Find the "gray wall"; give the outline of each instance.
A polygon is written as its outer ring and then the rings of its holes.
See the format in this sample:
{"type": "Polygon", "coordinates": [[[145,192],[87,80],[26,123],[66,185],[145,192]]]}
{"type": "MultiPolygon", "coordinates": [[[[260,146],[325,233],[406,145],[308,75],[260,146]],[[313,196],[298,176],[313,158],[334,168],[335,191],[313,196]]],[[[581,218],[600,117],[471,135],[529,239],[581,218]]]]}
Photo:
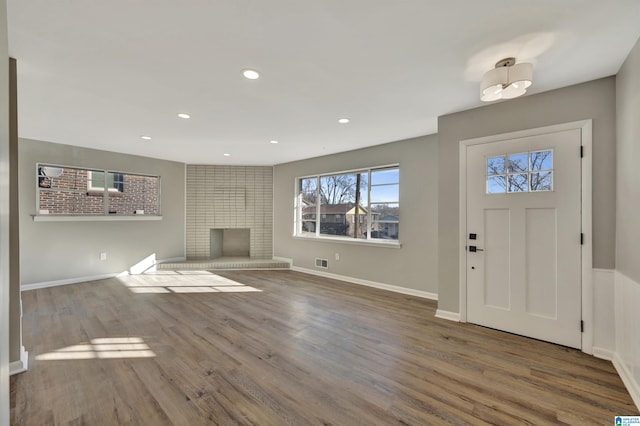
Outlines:
{"type": "Polygon", "coordinates": [[[438,292],[437,277],[437,186],[438,154],[437,137],[433,135],[317,158],[274,166],[274,256],[293,259],[294,266],[315,269],[314,259],[318,257],[329,259],[329,273],[434,293],[438,292]],[[399,238],[402,244],[400,249],[293,238],[295,183],[296,177],[384,165],[400,163],[400,231],[399,238]],[[341,259],[335,262],[335,253],[339,253],[341,259]]]}
{"type": "Polygon", "coordinates": [[[25,139],[19,140],[20,183],[20,240],[22,285],[27,284],[85,277],[123,272],[150,255],[155,254],[157,259],[184,257],[185,225],[185,166],[181,163],[25,139]],[[58,165],[113,169],[125,172],[159,175],[161,179],[162,213],[164,219],[157,221],[107,221],[65,222],[34,222],[32,216],[36,211],[36,165],[40,162],[58,165]],[[99,252],[107,252],[107,260],[99,260],[99,252]]]}
{"type": "Polygon", "coordinates": [[[246,228],[250,229],[250,257],[272,259],[273,235],[273,167],[254,167],[207,165],[187,165],[187,226],[186,247],[188,259],[210,258],[210,230],[214,228],[220,229],[246,228]]]}
{"type": "Polygon", "coordinates": [[[9,91],[10,89],[9,104],[10,111],[9,115],[10,123],[9,147],[10,169],[10,266],[10,321],[11,325],[10,338],[10,362],[20,361],[20,350],[22,345],[21,310],[19,238],[19,195],[18,144],[17,66],[16,60],[12,58],[9,63],[10,75],[9,91]]]}
{"type": "Polygon", "coordinates": [[[438,193],[439,223],[439,309],[452,312],[459,312],[459,226],[458,222],[459,208],[459,141],[474,138],[593,118],[593,267],[598,268],[615,268],[615,205],[616,155],[615,151],[616,125],[615,77],[611,77],[594,81],[462,112],[439,117],[438,123],[439,155],[439,189],[438,193]]]}
{"type": "Polygon", "coordinates": [[[617,76],[616,84],[617,138],[617,196],[616,269],[637,283],[640,283],[640,253],[637,248],[640,240],[640,39],[631,52],[617,76]]]}
{"type": "Polygon", "coordinates": [[[9,296],[9,191],[9,67],[6,4],[6,0],[0,0],[0,62],[5,65],[0,66],[0,422],[1,426],[9,425],[9,309],[10,305],[9,296]]]}

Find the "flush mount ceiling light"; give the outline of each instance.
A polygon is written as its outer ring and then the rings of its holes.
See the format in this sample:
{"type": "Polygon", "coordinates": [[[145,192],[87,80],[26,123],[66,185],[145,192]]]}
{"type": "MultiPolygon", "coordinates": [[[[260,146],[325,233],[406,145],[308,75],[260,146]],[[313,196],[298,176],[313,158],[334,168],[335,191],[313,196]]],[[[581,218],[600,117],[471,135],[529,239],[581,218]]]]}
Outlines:
{"type": "Polygon", "coordinates": [[[270,143],[273,144],[277,144],[280,143],[276,140],[271,140],[270,143]]]}
{"type": "Polygon", "coordinates": [[[351,121],[347,118],[340,118],[338,121],[338,123],[342,124],[346,124],[350,122],[351,121]]]}
{"type": "Polygon", "coordinates": [[[528,87],[532,85],[532,64],[528,63],[522,63],[516,64],[514,57],[506,58],[496,63],[495,68],[484,74],[481,84],[481,101],[488,102],[504,99],[511,99],[523,95],[528,87]]]}
{"type": "Polygon", "coordinates": [[[177,115],[179,118],[188,119],[192,117],[188,114],[184,113],[179,113],[177,115]]]}
{"type": "Polygon", "coordinates": [[[150,140],[153,139],[149,136],[140,136],[141,139],[146,140],[150,140]]]}
{"type": "Polygon", "coordinates": [[[228,153],[224,153],[223,156],[228,157],[230,157],[232,155],[228,153]]]}
{"type": "Polygon", "coordinates": [[[248,79],[253,80],[259,79],[260,75],[256,70],[250,69],[244,69],[242,72],[243,76],[248,79]]]}

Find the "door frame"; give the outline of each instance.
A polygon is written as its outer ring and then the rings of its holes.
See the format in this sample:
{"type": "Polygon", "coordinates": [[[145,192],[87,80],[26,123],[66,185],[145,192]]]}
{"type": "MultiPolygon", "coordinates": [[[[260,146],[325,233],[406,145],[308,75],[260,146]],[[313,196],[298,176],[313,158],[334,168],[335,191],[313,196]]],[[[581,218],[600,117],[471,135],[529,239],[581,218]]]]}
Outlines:
{"type": "Polygon", "coordinates": [[[467,322],[467,280],[466,276],[467,268],[466,261],[467,207],[467,147],[475,145],[502,141],[577,129],[581,130],[581,144],[583,148],[583,156],[581,164],[581,228],[584,235],[584,240],[581,249],[581,315],[584,326],[582,337],[582,351],[592,355],[593,341],[593,298],[592,275],[592,131],[592,119],[584,120],[483,137],[463,140],[459,141],[459,300],[460,322],[467,322]]]}

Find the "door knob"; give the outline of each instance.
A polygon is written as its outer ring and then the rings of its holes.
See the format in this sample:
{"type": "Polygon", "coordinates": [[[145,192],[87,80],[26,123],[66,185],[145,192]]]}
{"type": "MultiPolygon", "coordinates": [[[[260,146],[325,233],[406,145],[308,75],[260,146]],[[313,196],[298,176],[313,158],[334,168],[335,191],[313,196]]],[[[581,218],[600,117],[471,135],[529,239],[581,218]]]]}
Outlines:
{"type": "Polygon", "coordinates": [[[468,246],[468,252],[473,252],[484,251],[484,250],[473,245],[468,246]]]}

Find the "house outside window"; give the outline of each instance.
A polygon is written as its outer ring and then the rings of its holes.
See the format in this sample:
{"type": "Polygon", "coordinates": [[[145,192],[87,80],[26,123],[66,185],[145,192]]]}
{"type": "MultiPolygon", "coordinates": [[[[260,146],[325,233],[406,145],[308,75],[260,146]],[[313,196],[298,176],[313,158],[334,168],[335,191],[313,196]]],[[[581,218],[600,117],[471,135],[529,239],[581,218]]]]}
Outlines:
{"type": "Polygon", "coordinates": [[[397,165],[332,174],[310,176],[297,179],[297,199],[295,236],[344,238],[374,241],[399,239],[399,169],[397,165]]]}

